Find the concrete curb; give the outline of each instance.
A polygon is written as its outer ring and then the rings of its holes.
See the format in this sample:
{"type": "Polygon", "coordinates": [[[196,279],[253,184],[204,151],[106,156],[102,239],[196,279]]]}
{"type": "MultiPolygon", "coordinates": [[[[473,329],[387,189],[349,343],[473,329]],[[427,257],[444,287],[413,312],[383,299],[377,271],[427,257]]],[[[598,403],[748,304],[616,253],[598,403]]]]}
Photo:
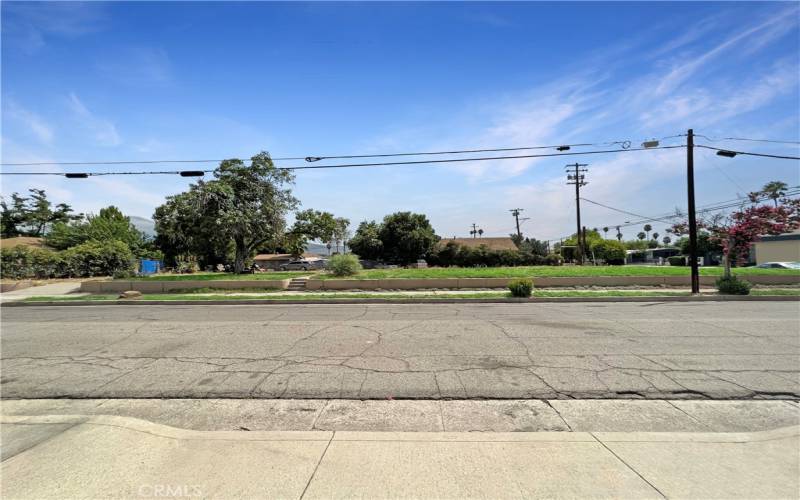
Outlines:
{"type": "Polygon", "coordinates": [[[364,304],[447,304],[470,303],[566,303],[639,302],[748,302],[779,301],[800,302],[800,296],[749,296],[713,295],[711,296],[657,296],[647,297],[643,296],[625,297],[569,297],[495,298],[449,298],[437,299],[423,298],[393,299],[371,298],[351,299],[287,300],[261,299],[224,300],[159,300],[71,301],[6,302],[0,303],[0,307],[61,306],[109,306],[162,305],[265,305],[364,304]]]}
{"type": "Polygon", "coordinates": [[[3,415],[0,420],[4,424],[31,425],[75,424],[115,427],[173,439],[194,439],[212,441],[331,441],[406,441],[447,442],[455,440],[481,442],[504,441],[538,441],[593,442],[597,439],[603,442],[678,442],[701,443],[739,443],[758,442],[797,437],[800,433],[800,426],[788,426],[761,431],[741,432],[583,432],[546,431],[519,432],[420,432],[386,431],[338,431],[334,432],[325,430],[303,431],[199,431],[170,426],[135,417],[104,415],[21,415],[9,416],[3,415]]]}

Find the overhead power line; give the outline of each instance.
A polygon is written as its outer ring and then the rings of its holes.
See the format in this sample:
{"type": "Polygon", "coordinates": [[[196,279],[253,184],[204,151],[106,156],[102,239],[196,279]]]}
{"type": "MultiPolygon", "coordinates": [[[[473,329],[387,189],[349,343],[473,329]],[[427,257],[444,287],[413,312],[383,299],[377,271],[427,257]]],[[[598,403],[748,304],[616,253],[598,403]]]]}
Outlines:
{"type": "Polygon", "coordinates": [[[757,142],[768,143],[783,144],[800,145],[800,141],[790,141],[782,140],[764,139],[750,138],[730,137],[714,138],[701,134],[695,134],[695,137],[702,137],[713,142],[726,141],[740,141],[757,142]]]}
{"type": "MultiPolygon", "coordinates": [[[[358,163],[327,165],[311,165],[275,167],[282,170],[330,169],[366,167],[391,166],[433,164],[478,161],[486,161],[536,158],[618,153],[664,149],[684,148],[684,145],[674,145],[672,146],[659,146],[647,148],[614,149],[540,154],[480,157],[458,158],[387,162],[358,163]]],[[[180,174],[182,171],[141,171],[139,172],[88,172],[87,176],[124,175],[153,175],[180,174]]],[[[0,175],[49,175],[64,176],[65,172],[9,172],[1,171],[0,175]]],[[[198,170],[194,172],[211,173],[215,170],[198,170]]]]}
{"type": "MultiPolygon", "coordinates": [[[[572,147],[605,146],[619,145],[623,149],[628,150],[633,142],[629,140],[610,141],[589,143],[572,143],[549,145],[472,149],[441,151],[383,153],[369,154],[325,155],[318,155],[287,157],[275,157],[270,159],[277,161],[302,160],[309,162],[314,162],[326,159],[348,159],[414,156],[447,155],[490,152],[504,152],[549,149],[555,149],[559,151],[569,151],[572,147]]],[[[223,159],[174,159],[170,160],[135,160],[83,161],[65,161],[14,163],[0,163],[0,166],[72,166],[105,165],[157,164],[178,163],[212,163],[226,161],[223,159]]],[[[686,134],[678,134],[643,142],[652,142],[656,143],[671,138],[684,137],[686,134]]]]}
{"type": "Polygon", "coordinates": [[[725,156],[732,157],[738,155],[743,155],[761,157],[780,159],[800,160],[800,157],[796,156],[776,155],[770,154],[749,152],[734,150],[724,149],[700,144],[696,144],[695,147],[703,148],[717,151],[719,155],[722,152],[721,156],[725,156]]]}
{"type": "MultiPolygon", "coordinates": [[[[584,198],[580,199],[596,205],[618,212],[639,217],[639,220],[633,221],[628,221],[623,224],[607,224],[604,226],[615,227],[626,227],[635,226],[647,222],[658,222],[667,223],[677,218],[684,217],[675,213],[653,216],[646,216],[617,208],[591,200],[584,198]]],[[[750,198],[738,198],[736,199],[717,202],[702,206],[696,211],[699,213],[705,213],[734,208],[751,202],[750,198]]],[[[800,195],[800,186],[793,186],[788,189],[784,196],[788,197],[800,195]]],[[[754,199],[755,202],[763,202],[772,198],[767,195],[762,195],[754,199]]]]}

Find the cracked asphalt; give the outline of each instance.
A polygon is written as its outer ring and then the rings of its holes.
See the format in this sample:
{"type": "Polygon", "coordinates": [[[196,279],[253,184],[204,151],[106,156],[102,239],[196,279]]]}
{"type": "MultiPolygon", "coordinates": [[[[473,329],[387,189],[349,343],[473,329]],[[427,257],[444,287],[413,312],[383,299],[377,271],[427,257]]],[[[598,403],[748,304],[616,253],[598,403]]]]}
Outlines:
{"type": "Polygon", "coordinates": [[[4,399],[49,398],[251,398],[430,399],[562,399],[567,398],[744,399],[800,397],[800,302],[733,302],[484,304],[234,305],[20,307],[2,309],[2,347],[1,390],[4,399]]]}

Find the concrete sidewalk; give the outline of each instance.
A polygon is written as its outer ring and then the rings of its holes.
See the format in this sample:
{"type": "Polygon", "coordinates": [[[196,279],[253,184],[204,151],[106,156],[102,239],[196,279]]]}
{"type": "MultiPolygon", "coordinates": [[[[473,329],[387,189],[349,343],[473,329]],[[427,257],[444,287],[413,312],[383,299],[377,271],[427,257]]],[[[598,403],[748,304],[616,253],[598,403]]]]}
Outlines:
{"type": "Polygon", "coordinates": [[[132,498],[170,496],[217,498],[568,498],[796,498],[800,490],[799,463],[800,427],[750,433],[440,433],[308,432],[248,432],[183,430],[125,417],[99,416],[3,416],[3,423],[2,498],[132,498]]]}
{"type": "Polygon", "coordinates": [[[0,302],[11,302],[24,300],[29,297],[44,296],[58,296],[70,294],[76,294],[76,296],[84,296],[89,294],[79,294],[81,283],[77,281],[65,281],[38,286],[34,286],[27,288],[6,292],[0,294],[0,302]]]}

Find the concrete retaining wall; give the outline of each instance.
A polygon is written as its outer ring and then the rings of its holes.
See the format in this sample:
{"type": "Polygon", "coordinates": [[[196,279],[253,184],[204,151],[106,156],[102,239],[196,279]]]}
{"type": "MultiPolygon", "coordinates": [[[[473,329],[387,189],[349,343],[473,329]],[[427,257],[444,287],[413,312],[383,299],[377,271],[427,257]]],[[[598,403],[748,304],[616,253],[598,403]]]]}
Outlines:
{"type": "Polygon", "coordinates": [[[179,290],[206,288],[233,289],[262,288],[287,289],[290,279],[284,280],[236,280],[202,281],[198,280],[176,281],[92,281],[82,282],[80,291],[97,294],[108,293],[120,293],[124,291],[134,290],[144,293],[161,293],[179,290]]]}
{"type": "Polygon", "coordinates": [[[0,293],[13,291],[16,290],[20,290],[28,288],[34,284],[30,281],[18,281],[16,282],[4,283],[0,283],[0,293]]]}
{"type": "MultiPolygon", "coordinates": [[[[358,290],[393,289],[403,290],[412,289],[460,289],[505,288],[513,278],[451,278],[449,279],[401,279],[355,280],[341,279],[319,280],[309,279],[305,287],[309,290],[358,290]]],[[[636,286],[690,286],[690,276],[597,276],[595,277],[547,277],[533,278],[535,288],[586,286],[606,286],[613,287],[636,286]]],[[[742,276],[750,283],[760,285],[800,285],[800,274],[795,275],[760,275],[742,276]]],[[[700,283],[704,286],[713,286],[717,278],[713,276],[700,276],[700,283]]]]}
{"type": "MultiPolygon", "coordinates": [[[[306,283],[306,290],[371,290],[464,289],[505,288],[513,278],[449,278],[445,279],[370,279],[366,280],[334,279],[325,280],[309,279],[306,283]]],[[[96,293],[118,293],[134,289],[143,293],[161,293],[184,289],[210,288],[231,289],[264,288],[287,289],[290,279],[279,280],[159,281],[89,281],[81,283],[81,292],[96,293]]],[[[599,276],[595,277],[548,277],[534,278],[534,284],[536,288],[589,286],[623,287],[628,286],[690,286],[690,276],[599,276]]],[[[795,275],[762,275],[742,276],[750,282],[759,285],[800,285],[800,274],[795,275]]],[[[716,278],[711,276],[700,276],[700,283],[704,286],[713,286],[716,278]]]]}

